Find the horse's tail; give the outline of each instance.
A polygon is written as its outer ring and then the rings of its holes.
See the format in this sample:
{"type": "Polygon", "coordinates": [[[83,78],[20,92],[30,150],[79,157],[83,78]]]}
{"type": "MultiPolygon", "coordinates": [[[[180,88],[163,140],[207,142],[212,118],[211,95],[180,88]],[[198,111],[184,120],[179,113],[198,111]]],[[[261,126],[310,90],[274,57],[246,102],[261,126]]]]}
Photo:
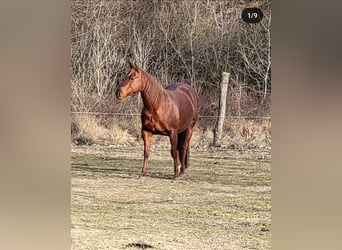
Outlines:
{"type": "Polygon", "coordinates": [[[189,154],[190,150],[189,152],[189,146],[188,146],[186,154],[185,163],[186,168],[190,167],[189,166],[189,162],[188,157],[189,159],[189,154]]]}

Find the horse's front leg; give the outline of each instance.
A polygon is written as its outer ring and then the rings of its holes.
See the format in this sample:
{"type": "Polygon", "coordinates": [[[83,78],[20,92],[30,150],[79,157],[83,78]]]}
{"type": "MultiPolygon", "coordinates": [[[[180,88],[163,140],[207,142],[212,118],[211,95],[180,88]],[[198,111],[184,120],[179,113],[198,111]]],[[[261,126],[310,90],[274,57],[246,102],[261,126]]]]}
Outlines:
{"type": "Polygon", "coordinates": [[[176,131],[171,131],[170,135],[169,135],[171,146],[171,155],[174,161],[174,171],[175,177],[179,177],[180,173],[181,166],[179,158],[179,152],[177,147],[178,139],[178,135],[176,131]]]}
{"type": "Polygon", "coordinates": [[[149,158],[150,152],[151,142],[152,136],[153,134],[149,131],[143,130],[142,128],[142,135],[144,143],[144,159],[142,171],[141,176],[145,176],[147,175],[148,165],[149,158]]]}

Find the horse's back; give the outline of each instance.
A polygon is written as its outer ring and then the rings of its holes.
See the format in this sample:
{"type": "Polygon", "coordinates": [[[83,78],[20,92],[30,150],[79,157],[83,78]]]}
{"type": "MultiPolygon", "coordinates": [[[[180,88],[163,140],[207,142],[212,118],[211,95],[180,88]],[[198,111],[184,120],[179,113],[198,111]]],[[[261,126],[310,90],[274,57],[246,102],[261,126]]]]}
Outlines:
{"type": "Polygon", "coordinates": [[[193,106],[194,104],[195,109],[197,110],[198,103],[197,102],[197,95],[195,91],[190,85],[178,83],[176,83],[174,84],[169,85],[164,89],[168,92],[176,99],[179,98],[186,96],[188,99],[189,97],[193,106]]]}
{"type": "Polygon", "coordinates": [[[175,84],[171,84],[165,87],[166,90],[171,91],[181,91],[179,90],[189,89],[195,93],[194,89],[191,86],[187,84],[177,83],[173,83],[175,84]]]}

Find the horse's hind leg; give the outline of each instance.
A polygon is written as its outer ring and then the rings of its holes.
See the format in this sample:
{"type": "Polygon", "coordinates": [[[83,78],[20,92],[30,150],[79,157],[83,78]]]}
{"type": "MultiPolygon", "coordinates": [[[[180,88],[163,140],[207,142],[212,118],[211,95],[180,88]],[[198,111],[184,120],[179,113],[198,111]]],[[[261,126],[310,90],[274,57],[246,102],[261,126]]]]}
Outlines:
{"type": "Polygon", "coordinates": [[[185,174],[185,170],[188,166],[188,158],[189,146],[190,140],[192,136],[192,128],[188,128],[183,132],[179,134],[179,138],[180,136],[182,139],[178,146],[180,154],[181,166],[181,174],[185,174]]]}
{"type": "Polygon", "coordinates": [[[184,159],[184,154],[186,154],[186,153],[183,148],[185,137],[185,131],[178,134],[178,140],[177,149],[179,153],[180,165],[181,166],[179,170],[180,170],[180,174],[183,174],[184,172],[184,168],[185,164],[184,159]]]}
{"type": "Polygon", "coordinates": [[[171,145],[171,154],[174,161],[174,173],[175,177],[178,177],[180,175],[181,165],[179,157],[178,142],[178,136],[176,132],[174,131],[172,131],[169,136],[171,145]]]}

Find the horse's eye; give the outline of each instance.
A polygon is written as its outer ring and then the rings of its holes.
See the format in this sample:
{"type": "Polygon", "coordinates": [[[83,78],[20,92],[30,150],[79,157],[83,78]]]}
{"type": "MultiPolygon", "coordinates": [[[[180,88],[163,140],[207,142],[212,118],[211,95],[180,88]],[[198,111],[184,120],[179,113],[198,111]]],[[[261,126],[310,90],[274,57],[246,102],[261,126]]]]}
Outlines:
{"type": "Polygon", "coordinates": [[[132,76],[131,75],[129,79],[132,81],[136,78],[132,76]]]}

